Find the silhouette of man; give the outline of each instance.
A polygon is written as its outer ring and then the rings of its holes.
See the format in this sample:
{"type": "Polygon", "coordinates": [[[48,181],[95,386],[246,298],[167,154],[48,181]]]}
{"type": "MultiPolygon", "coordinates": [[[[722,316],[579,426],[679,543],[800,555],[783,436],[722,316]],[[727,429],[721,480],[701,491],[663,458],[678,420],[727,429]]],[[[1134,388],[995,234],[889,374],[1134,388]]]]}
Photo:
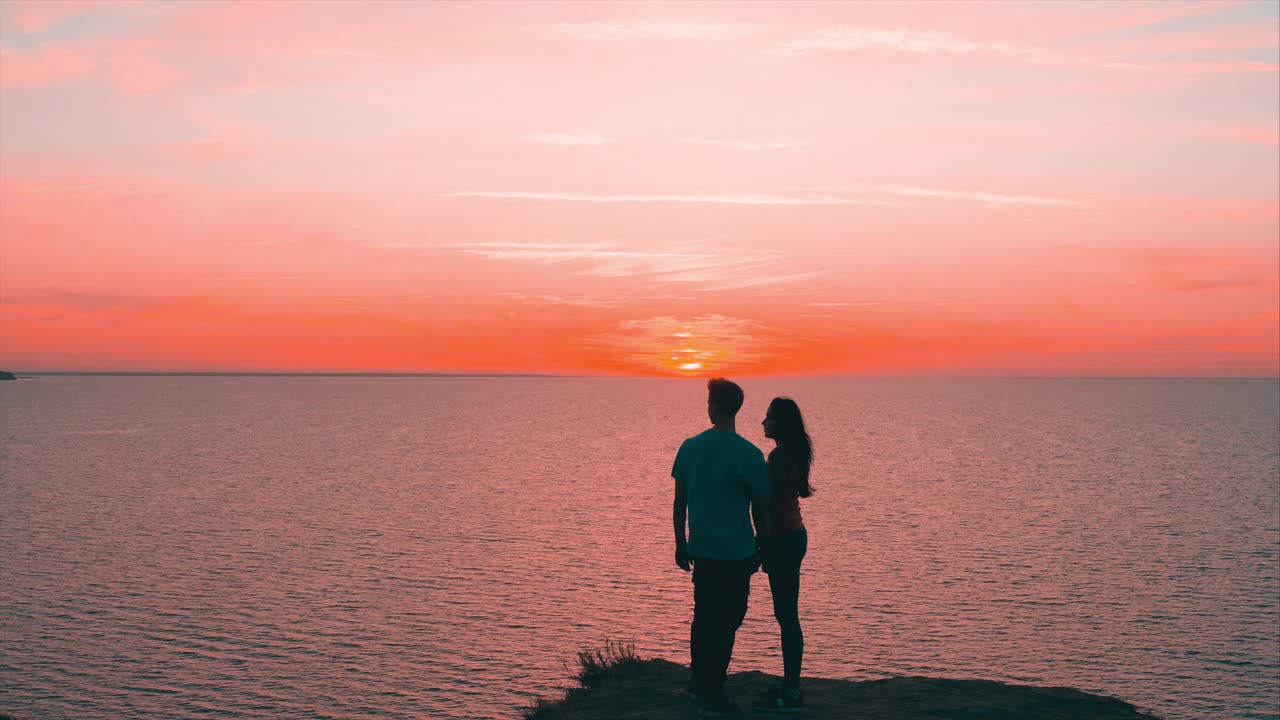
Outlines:
{"type": "Polygon", "coordinates": [[[701,703],[700,717],[729,717],[741,711],[724,696],[724,686],[737,631],[747,612],[751,576],[759,566],[758,557],[767,557],[769,480],[764,456],[756,446],[736,433],[735,418],[745,398],[740,386],[720,377],[708,381],[708,415],[714,427],[684,441],[678,452],[671,472],[675,482],[673,517],[676,544],[675,562],[682,570],[693,572],[694,612],[690,637],[691,665],[690,696],[701,703]]]}

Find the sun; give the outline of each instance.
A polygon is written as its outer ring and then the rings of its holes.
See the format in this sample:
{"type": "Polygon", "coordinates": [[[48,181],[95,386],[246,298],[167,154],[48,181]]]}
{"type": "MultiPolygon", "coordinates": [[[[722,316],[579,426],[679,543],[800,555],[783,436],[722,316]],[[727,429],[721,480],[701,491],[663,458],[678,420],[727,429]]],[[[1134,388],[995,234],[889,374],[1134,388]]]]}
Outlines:
{"type": "Polygon", "coordinates": [[[718,337],[698,332],[694,328],[678,327],[655,337],[650,357],[663,374],[681,377],[696,377],[719,372],[724,365],[727,358],[718,337]]]}
{"type": "Polygon", "coordinates": [[[705,361],[714,354],[698,348],[702,345],[695,346],[694,336],[692,332],[684,331],[671,334],[670,338],[678,343],[678,347],[672,348],[671,351],[669,367],[684,375],[695,375],[706,369],[705,361]]]}

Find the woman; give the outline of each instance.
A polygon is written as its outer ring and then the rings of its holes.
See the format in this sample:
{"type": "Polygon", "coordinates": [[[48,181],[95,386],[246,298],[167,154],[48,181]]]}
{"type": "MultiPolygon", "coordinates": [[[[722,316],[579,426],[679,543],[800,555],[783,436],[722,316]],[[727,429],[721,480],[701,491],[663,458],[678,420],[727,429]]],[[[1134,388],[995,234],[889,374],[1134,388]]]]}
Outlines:
{"type": "Polygon", "coordinates": [[[779,397],[772,401],[763,422],[765,437],[775,441],[776,447],[768,456],[768,466],[771,488],[770,508],[771,548],[766,565],[776,618],[780,626],[785,678],[779,687],[761,694],[752,705],[754,710],[781,712],[799,712],[804,706],[799,684],[804,642],[798,615],[798,599],[801,562],[807,550],[807,534],[800,511],[799,498],[807,498],[815,492],[808,482],[812,460],[812,445],[797,404],[789,398],[779,397]]]}

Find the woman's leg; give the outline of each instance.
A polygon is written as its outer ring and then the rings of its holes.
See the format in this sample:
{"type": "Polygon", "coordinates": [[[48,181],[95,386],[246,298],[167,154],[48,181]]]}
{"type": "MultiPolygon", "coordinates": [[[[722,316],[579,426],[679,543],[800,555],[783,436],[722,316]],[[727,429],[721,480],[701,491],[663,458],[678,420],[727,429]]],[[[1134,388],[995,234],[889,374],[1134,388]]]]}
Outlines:
{"type": "Polygon", "coordinates": [[[769,577],[775,617],[779,623],[784,664],[784,690],[797,691],[799,687],[804,644],[803,634],[798,615],[798,602],[801,562],[807,550],[807,535],[801,531],[781,538],[777,567],[772,568],[769,577]]]}

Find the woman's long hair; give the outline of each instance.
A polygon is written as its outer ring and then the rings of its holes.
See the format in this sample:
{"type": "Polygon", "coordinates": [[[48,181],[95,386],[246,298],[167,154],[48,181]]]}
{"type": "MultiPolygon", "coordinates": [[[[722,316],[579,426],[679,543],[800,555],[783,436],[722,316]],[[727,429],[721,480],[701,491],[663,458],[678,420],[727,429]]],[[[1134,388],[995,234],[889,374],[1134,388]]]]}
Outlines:
{"type": "Polygon", "coordinates": [[[811,497],[815,489],[809,483],[810,469],[813,458],[812,438],[807,434],[801,413],[795,401],[786,397],[777,397],[771,401],[768,412],[773,422],[774,436],[788,461],[796,463],[800,471],[800,478],[797,485],[798,495],[803,498],[811,497]]]}

